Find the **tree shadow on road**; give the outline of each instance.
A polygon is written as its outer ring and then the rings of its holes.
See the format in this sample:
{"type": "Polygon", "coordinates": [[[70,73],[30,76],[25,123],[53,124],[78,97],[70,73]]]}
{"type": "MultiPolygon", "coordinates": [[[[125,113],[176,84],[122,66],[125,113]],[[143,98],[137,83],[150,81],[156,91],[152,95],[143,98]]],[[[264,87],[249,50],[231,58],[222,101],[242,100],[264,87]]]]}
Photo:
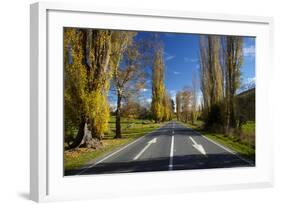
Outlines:
{"type": "MultiPolygon", "coordinates": [[[[109,163],[103,162],[96,165],[92,167],[81,170],[71,170],[65,171],[65,176],[76,175],[82,171],[83,171],[80,175],[104,174],[123,173],[144,172],[167,171],[169,170],[170,157],[163,157],[159,158],[153,158],[145,159],[141,160],[109,163]]],[[[250,163],[240,158],[244,156],[239,156],[232,154],[222,153],[224,154],[208,154],[206,155],[198,154],[179,156],[173,156],[173,170],[184,170],[205,169],[224,168],[247,167],[255,167],[255,162],[250,163]]]]}

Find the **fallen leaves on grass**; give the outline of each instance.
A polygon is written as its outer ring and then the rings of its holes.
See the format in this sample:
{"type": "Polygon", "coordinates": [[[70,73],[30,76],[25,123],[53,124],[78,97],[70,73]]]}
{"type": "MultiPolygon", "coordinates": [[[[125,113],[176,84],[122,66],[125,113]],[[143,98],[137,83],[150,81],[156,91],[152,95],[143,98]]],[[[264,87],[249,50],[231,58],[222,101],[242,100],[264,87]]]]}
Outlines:
{"type": "Polygon", "coordinates": [[[67,157],[72,158],[76,158],[80,156],[81,154],[86,153],[92,152],[96,151],[96,149],[88,148],[75,148],[77,149],[67,150],[64,152],[66,158],[67,157]]]}

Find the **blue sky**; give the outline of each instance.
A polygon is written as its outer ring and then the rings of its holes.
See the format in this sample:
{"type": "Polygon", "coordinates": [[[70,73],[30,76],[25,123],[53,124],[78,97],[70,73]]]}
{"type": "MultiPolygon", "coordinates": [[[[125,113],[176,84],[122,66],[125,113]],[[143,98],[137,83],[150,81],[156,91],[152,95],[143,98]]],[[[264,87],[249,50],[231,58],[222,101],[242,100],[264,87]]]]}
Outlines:
{"type": "MultiPolygon", "coordinates": [[[[187,34],[165,33],[157,33],[164,46],[165,74],[165,84],[166,88],[173,99],[176,93],[176,92],[182,89],[186,86],[191,86],[192,78],[192,74],[196,73],[199,82],[199,63],[198,59],[199,51],[199,44],[200,34],[187,34]]],[[[249,83],[255,81],[255,37],[243,37],[243,47],[244,59],[243,64],[241,69],[242,77],[242,84],[249,83]]],[[[143,98],[149,100],[151,97],[151,83],[147,83],[147,88],[143,90],[142,94],[143,98]]],[[[146,38],[150,32],[138,32],[136,39],[146,38]]],[[[198,93],[200,96],[200,85],[198,85],[198,93]]]]}
{"type": "MultiPolygon", "coordinates": [[[[191,86],[192,78],[192,74],[195,72],[199,81],[199,63],[198,59],[199,49],[199,43],[200,35],[196,34],[185,34],[163,33],[158,33],[159,37],[164,45],[165,73],[165,85],[167,90],[169,91],[170,95],[174,97],[175,93],[180,90],[186,86],[191,86]]],[[[250,82],[255,80],[255,38],[251,37],[244,37],[243,46],[244,59],[243,64],[241,69],[242,75],[242,84],[250,82]]],[[[152,94],[148,88],[146,96],[148,97],[152,94]]],[[[146,35],[142,31],[137,35],[146,35]]]]}

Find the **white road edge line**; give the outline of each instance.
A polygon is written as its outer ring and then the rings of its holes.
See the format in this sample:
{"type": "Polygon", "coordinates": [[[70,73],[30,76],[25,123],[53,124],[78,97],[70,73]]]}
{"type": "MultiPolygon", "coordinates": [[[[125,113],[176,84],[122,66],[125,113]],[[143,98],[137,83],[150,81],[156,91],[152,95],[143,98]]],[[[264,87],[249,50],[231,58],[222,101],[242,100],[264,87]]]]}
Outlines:
{"type": "Polygon", "coordinates": [[[254,165],[253,162],[250,161],[244,158],[239,155],[238,154],[238,153],[234,151],[229,149],[230,148],[227,148],[224,146],[205,136],[191,128],[187,127],[190,129],[194,132],[205,138],[207,140],[220,147],[230,153],[234,155],[243,161],[251,165],[252,166],[254,165]]]}
{"type": "Polygon", "coordinates": [[[120,152],[126,148],[130,146],[138,141],[142,138],[144,137],[144,136],[128,144],[112,153],[106,156],[97,162],[85,168],[80,172],[77,174],[75,175],[80,175],[86,171],[87,169],[91,168],[96,165],[104,161],[114,155],[120,152]]]}
{"type": "Polygon", "coordinates": [[[174,143],[174,136],[173,134],[171,141],[170,154],[169,169],[169,170],[173,170],[173,157],[174,143]]]}
{"type": "Polygon", "coordinates": [[[147,150],[149,146],[150,148],[150,145],[157,142],[157,138],[153,138],[155,139],[150,140],[144,148],[133,158],[133,160],[137,160],[146,150],[146,148],[147,150]]]}
{"type": "Polygon", "coordinates": [[[222,148],[230,153],[234,155],[243,161],[251,165],[252,167],[254,164],[254,163],[248,160],[243,157],[242,157],[236,152],[227,148],[220,144],[216,142],[211,139],[210,139],[205,136],[201,134],[201,136],[213,143],[222,148]]]}
{"type": "Polygon", "coordinates": [[[86,167],[78,173],[75,175],[80,175],[90,168],[91,168],[96,165],[104,161],[114,155],[120,152],[128,147],[132,145],[138,141],[142,139],[148,135],[156,132],[160,129],[166,126],[166,124],[161,127],[149,133],[147,133],[147,134],[128,144],[123,147],[122,147],[114,152],[106,156],[97,162],[87,167],[86,167]]]}
{"type": "Polygon", "coordinates": [[[236,152],[227,148],[224,146],[205,136],[193,129],[189,127],[188,127],[182,123],[181,122],[182,126],[186,127],[190,129],[194,132],[205,138],[207,140],[220,147],[230,153],[236,156],[236,157],[249,164],[252,166],[255,164],[249,160],[248,160],[243,157],[242,157],[236,152]]]}

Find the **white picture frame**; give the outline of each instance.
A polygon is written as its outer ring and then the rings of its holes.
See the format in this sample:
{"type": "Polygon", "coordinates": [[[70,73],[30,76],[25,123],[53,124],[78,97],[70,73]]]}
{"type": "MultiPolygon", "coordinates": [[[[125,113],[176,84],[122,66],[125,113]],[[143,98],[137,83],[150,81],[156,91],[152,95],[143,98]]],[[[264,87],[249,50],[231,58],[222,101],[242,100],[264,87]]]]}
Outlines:
{"type": "Polygon", "coordinates": [[[31,123],[30,132],[30,198],[36,202],[45,201],[82,199],[91,199],[107,197],[124,196],[150,194],[177,193],[192,191],[221,190],[242,188],[265,187],[273,186],[273,132],[269,128],[269,123],[273,116],[262,107],[272,106],[267,91],[271,89],[270,74],[273,70],[272,62],[273,38],[273,19],[269,17],[242,16],[219,14],[175,11],[166,11],[113,8],[99,8],[91,4],[55,3],[40,2],[31,5],[30,22],[30,116],[31,123]],[[72,177],[63,177],[62,114],[62,92],[63,88],[62,79],[62,30],[63,26],[135,30],[163,31],[174,32],[243,35],[256,36],[256,79],[257,83],[256,104],[256,166],[247,168],[237,168],[202,170],[175,171],[169,172],[155,172],[72,177]]]}

